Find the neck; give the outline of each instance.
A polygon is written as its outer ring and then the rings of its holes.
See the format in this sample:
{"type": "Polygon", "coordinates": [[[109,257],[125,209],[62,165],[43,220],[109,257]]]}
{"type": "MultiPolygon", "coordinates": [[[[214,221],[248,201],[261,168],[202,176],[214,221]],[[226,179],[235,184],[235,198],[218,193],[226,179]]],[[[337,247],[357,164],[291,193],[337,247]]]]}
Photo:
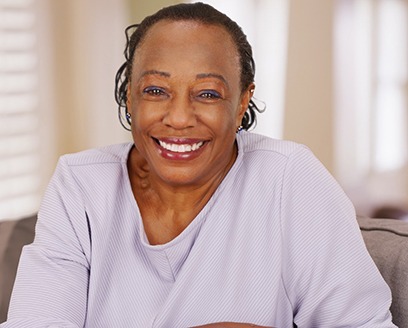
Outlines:
{"type": "Polygon", "coordinates": [[[230,158],[227,163],[221,164],[215,175],[190,183],[175,183],[164,180],[152,170],[150,170],[149,165],[145,159],[141,156],[135,146],[131,151],[128,161],[128,171],[133,191],[140,193],[152,193],[158,196],[162,204],[167,204],[168,207],[178,208],[181,210],[184,208],[191,208],[192,204],[205,204],[220,184],[236,160],[237,154],[237,147],[235,144],[230,155],[225,156],[230,158]]]}
{"type": "Polygon", "coordinates": [[[151,244],[161,244],[170,241],[183,231],[194,219],[207,203],[226,175],[235,161],[237,152],[235,147],[228,165],[217,175],[202,184],[192,185],[172,185],[162,180],[149,170],[149,166],[146,162],[135,149],[132,150],[128,162],[128,167],[129,175],[134,196],[138,204],[144,225],[146,234],[151,244]]]}

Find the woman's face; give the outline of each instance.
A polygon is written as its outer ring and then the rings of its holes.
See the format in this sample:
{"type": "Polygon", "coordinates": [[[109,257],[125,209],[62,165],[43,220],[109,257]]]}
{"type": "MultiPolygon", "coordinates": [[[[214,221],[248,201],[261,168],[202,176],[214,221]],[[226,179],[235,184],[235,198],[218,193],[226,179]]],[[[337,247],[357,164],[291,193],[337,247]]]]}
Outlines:
{"type": "Polygon", "coordinates": [[[228,32],[220,26],[206,25],[189,21],[166,21],[156,23],[151,27],[136,51],[128,94],[128,108],[132,118],[132,133],[137,151],[147,162],[151,176],[173,186],[189,185],[200,186],[224,176],[237,156],[234,144],[236,130],[248,105],[250,94],[249,90],[241,94],[239,57],[237,50],[228,32]]]}

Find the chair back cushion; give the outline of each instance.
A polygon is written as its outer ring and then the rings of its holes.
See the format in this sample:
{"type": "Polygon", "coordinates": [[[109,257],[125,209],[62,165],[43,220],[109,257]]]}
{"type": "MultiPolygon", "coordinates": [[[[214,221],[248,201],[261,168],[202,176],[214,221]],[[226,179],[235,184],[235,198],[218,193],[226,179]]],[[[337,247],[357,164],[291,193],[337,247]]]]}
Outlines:
{"type": "Polygon", "coordinates": [[[7,313],[11,294],[16,274],[18,264],[21,252],[23,246],[32,242],[34,238],[34,233],[37,216],[34,215],[26,218],[14,221],[0,221],[0,323],[6,320],[7,313]]]}
{"type": "Polygon", "coordinates": [[[388,284],[391,290],[393,299],[391,307],[391,311],[393,316],[393,322],[399,327],[408,327],[408,223],[400,220],[390,219],[364,218],[358,218],[359,225],[367,248],[383,277],[388,284]]]}

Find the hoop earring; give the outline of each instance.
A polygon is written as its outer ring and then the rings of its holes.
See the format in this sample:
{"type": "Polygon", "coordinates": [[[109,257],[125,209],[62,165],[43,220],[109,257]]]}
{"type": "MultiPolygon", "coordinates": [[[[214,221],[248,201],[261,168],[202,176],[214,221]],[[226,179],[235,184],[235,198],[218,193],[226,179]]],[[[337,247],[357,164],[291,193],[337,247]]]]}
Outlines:
{"type": "Polygon", "coordinates": [[[238,128],[237,126],[236,133],[238,133],[243,130],[243,126],[241,124],[238,128]]]}

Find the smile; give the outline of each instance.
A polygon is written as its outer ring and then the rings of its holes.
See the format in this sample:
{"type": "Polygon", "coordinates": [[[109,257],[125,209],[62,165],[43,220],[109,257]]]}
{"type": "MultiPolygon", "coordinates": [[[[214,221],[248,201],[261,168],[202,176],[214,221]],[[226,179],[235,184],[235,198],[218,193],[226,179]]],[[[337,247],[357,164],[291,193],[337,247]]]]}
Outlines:
{"type": "Polygon", "coordinates": [[[191,152],[199,149],[205,143],[202,141],[191,144],[181,144],[167,143],[163,141],[159,140],[158,141],[160,145],[160,146],[167,150],[172,152],[183,153],[191,152]]]}

